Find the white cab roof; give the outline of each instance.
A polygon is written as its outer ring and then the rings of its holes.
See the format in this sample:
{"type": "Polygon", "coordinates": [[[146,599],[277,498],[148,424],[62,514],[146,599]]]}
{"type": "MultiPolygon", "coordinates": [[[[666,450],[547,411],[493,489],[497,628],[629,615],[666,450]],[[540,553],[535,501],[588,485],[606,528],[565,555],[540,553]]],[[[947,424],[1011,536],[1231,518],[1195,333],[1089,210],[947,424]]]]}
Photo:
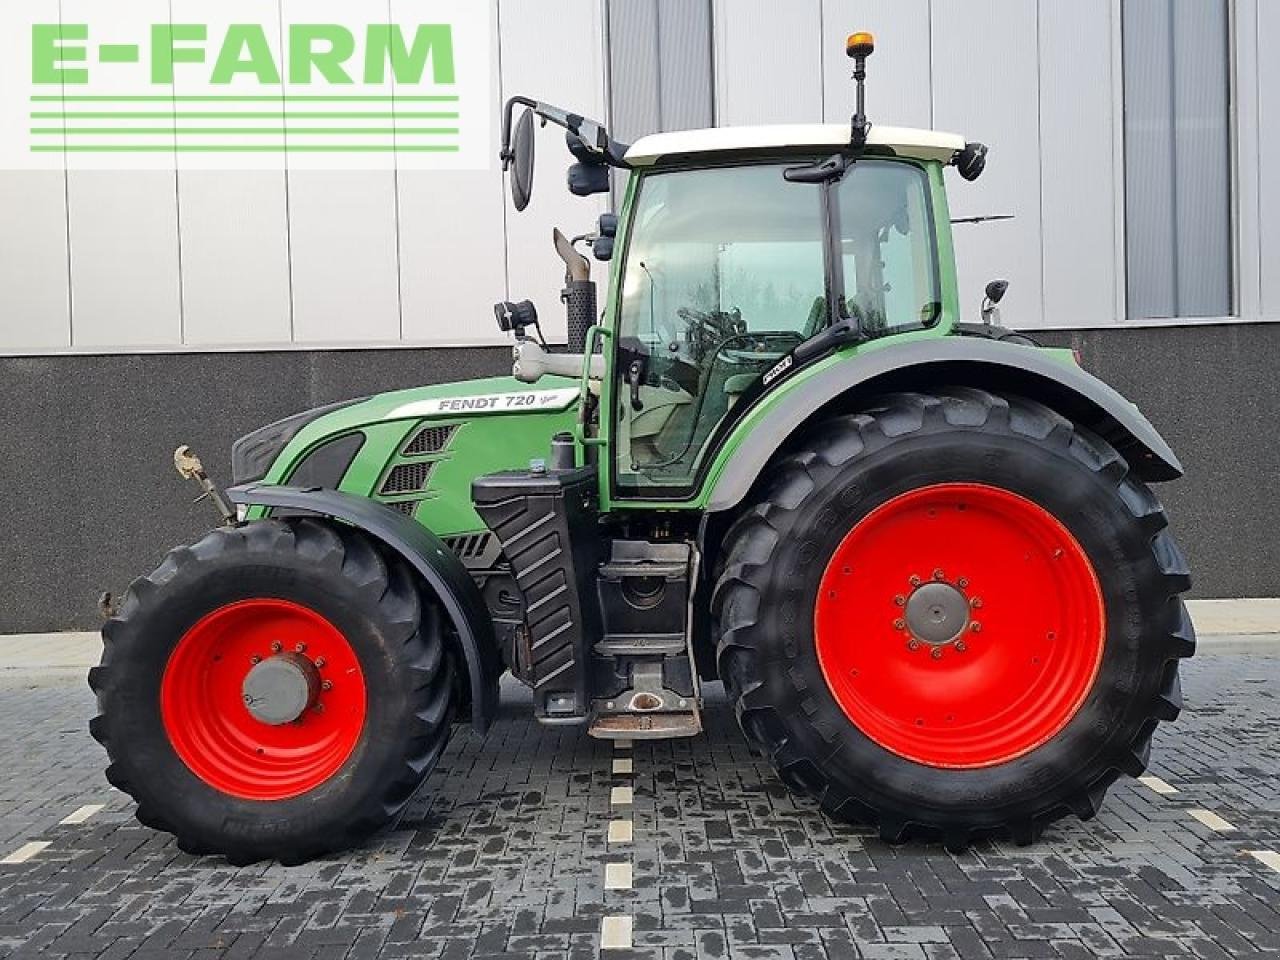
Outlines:
{"type": "MultiPolygon", "coordinates": [[[[727,127],[668,132],[643,137],[630,147],[624,158],[631,166],[649,166],[661,160],[686,155],[713,152],[743,151],[814,147],[832,149],[849,145],[851,137],[850,124],[805,124],[727,127]]],[[[892,148],[898,155],[947,162],[966,145],[961,135],[929,130],[872,125],[867,145],[892,148]]]]}

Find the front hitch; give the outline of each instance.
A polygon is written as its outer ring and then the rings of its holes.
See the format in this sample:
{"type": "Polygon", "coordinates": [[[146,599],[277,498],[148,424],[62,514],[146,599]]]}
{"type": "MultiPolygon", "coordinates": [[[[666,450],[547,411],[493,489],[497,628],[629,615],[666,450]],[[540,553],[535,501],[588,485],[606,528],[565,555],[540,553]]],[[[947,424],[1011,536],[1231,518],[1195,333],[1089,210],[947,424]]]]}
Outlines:
{"type": "Polygon", "coordinates": [[[237,518],[236,512],[219,487],[208,478],[200,460],[187,445],[182,445],[175,450],[173,457],[174,468],[184,480],[195,480],[201,487],[203,492],[192,503],[197,503],[208,499],[218,511],[223,525],[233,525],[237,518]]]}

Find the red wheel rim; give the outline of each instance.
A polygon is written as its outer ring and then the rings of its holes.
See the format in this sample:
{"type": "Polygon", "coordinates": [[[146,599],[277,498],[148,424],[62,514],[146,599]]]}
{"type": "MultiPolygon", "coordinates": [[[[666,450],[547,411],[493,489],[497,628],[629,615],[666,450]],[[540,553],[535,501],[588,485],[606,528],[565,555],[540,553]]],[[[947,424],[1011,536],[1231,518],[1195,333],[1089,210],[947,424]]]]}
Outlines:
{"type": "Polygon", "coordinates": [[[170,656],[161,682],[161,714],[165,730],[179,757],[196,776],[225,794],[252,800],[280,800],[301,795],[327,781],[345,764],[359,739],[366,713],[366,689],[357,655],[343,634],[325,618],[305,606],[278,599],[251,599],[222,606],[202,618],[184,634],[170,656]],[[246,705],[245,681],[252,669],[272,658],[286,659],[311,681],[309,701],[295,721],[264,723],[246,705]]]}
{"type": "Polygon", "coordinates": [[[1100,583],[1084,550],[1065,527],[1042,507],[1015,493],[985,485],[950,482],[921,488],[891,499],[856,524],[837,547],[823,575],[815,608],[815,643],[822,671],[837,702],[852,723],[882,747],[910,760],[939,768],[979,768],[1001,764],[1030,752],[1060,732],[1082,706],[1097,676],[1104,646],[1105,616],[1100,583]]]}

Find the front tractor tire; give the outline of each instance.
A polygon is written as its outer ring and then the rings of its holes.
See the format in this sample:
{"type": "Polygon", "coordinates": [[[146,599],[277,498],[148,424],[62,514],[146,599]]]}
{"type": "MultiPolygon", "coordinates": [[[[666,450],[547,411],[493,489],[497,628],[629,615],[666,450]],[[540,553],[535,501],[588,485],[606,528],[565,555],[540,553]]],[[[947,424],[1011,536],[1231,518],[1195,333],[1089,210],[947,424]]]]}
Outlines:
{"type": "Polygon", "coordinates": [[[141,823],[176,835],[178,847],[192,854],[221,854],[237,866],[270,858],[290,865],[353,846],[397,818],[438,758],[449,738],[455,703],[454,668],[442,612],[420,589],[410,569],[359,531],[313,519],[265,520],[216,530],[192,546],[174,549],[154,572],[132,584],[117,614],[105,625],[103,662],[89,673],[101,714],[91,722],[91,733],[108,750],[108,781],[135,799],[141,823]]]}
{"type": "Polygon", "coordinates": [[[919,835],[961,850],[974,839],[1009,832],[1018,843],[1032,843],[1047,824],[1070,812],[1088,819],[1117,775],[1143,772],[1157,721],[1175,719],[1181,707],[1178,664],[1195,650],[1193,630],[1179,595],[1189,588],[1189,574],[1156,498],[1107,442],[1037,402],[968,388],[948,388],[929,394],[890,394],[862,413],[825,420],[773,467],[755,504],[744,511],[726,535],[712,607],[719,639],[718,666],[745,735],[792,789],[814,797],[833,818],[873,824],[888,843],[919,835]]]}

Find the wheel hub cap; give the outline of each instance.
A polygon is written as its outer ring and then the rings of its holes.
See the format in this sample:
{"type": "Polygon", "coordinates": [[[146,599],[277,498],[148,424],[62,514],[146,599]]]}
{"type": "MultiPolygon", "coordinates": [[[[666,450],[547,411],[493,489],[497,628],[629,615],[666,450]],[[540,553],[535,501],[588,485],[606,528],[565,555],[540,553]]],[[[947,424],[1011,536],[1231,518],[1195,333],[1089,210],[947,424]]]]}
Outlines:
{"type": "Polygon", "coordinates": [[[243,699],[250,714],[262,723],[277,726],[297,721],[317,701],[321,683],[319,672],[311,661],[299,655],[290,653],[271,657],[256,664],[246,676],[242,688],[243,699]]]}
{"type": "Polygon", "coordinates": [[[969,601],[959,589],[948,583],[932,582],[916,588],[907,601],[905,611],[906,625],[912,635],[922,642],[934,646],[942,646],[952,642],[962,635],[969,623],[969,601]]]}

